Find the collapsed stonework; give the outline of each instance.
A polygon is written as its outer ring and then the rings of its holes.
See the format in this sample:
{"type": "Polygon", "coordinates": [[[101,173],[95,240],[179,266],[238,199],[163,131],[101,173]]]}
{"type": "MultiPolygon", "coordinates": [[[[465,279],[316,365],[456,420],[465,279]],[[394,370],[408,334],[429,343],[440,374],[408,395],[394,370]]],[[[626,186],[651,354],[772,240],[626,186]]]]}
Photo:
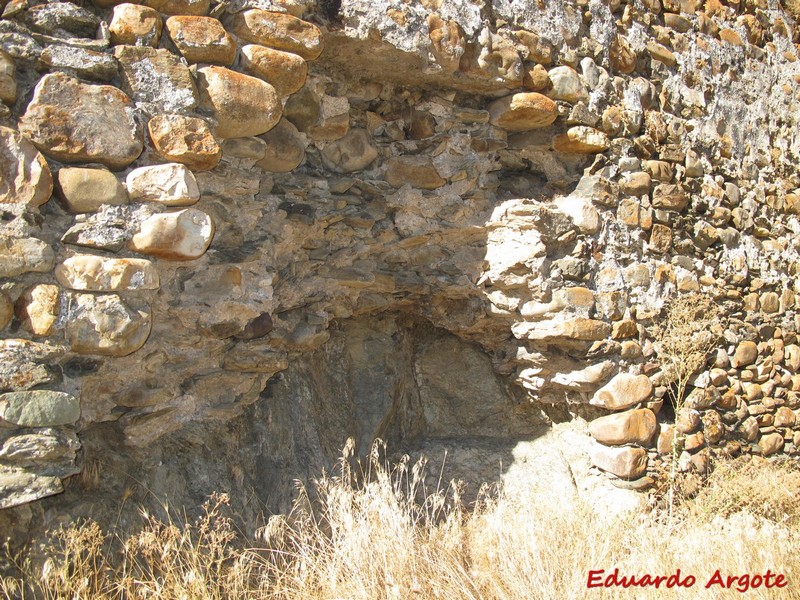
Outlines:
{"type": "Polygon", "coordinates": [[[797,272],[800,225],[797,16],[774,0],[654,0],[622,2],[547,0],[520,7],[512,3],[345,1],[338,10],[302,0],[22,2],[0,1],[0,472],[0,517],[16,532],[78,516],[102,515],[101,505],[131,494],[189,502],[219,487],[243,491],[241,512],[285,510],[295,480],[329,467],[348,436],[365,451],[377,436],[400,448],[467,448],[463,464],[484,454],[511,467],[515,441],[543,437],[554,422],[590,419],[592,464],[621,487],[644,488],[672,445],[667,389],[649,327],[675,295],[698,292],[715,298],[728,324],[707,370],[697,374],[676,426],[685,437],[680,468],[704,472],[716,454],[796,454],[800,441],[800,359],[797,272]]]}

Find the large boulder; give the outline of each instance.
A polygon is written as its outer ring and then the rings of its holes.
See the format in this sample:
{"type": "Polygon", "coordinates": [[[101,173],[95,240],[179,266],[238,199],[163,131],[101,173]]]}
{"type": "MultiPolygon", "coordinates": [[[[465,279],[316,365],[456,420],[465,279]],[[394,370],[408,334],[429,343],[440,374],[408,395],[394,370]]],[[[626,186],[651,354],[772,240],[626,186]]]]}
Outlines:
{"type": "Polygon", "coordinates": [[[19,123],[20,132],[26,136],[45,154],[57,160],[68,163],[81,162],[96,162],[114,169],[124,168],[138,158],[143,148],[142,133],[134,118],[133,104],[127,95],[112,86],[87,84],[62,73],[52,73],[44,76],[35,87],[33,97],[19,123]]]}

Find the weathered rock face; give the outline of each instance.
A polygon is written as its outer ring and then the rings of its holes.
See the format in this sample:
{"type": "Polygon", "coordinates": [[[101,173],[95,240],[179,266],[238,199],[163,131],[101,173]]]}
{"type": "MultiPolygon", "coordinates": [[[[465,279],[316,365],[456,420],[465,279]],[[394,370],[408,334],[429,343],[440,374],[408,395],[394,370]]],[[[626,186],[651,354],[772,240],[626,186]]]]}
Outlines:
{"type": "MultiPolygon", "coordinates": [[[[396,3],[390,7],[361,0],[343,2],[334,26],[321,27],[314,3],[214,2],[195,0],[133,4],[99,0],[89,3],[15,3],[0,31],[0,393],[64,394],[79,401],[78,417],[0,427],[0,506],[10,507],[61,491],[61,480],[98,458],[143,478],[154,492],[190,501],[221,486],[287,500],[292,480],[331,464],[348,434],[364,448],[378,435],[401,447],[442,449],[446,438],[463,453],[452,465],[469,465],[471,456],[495,457],[512,472],[523,463],[509,439],[549,439],[538,428],[574,415],[591,421],[579,445],[584,475],[599,481],[623,477],[645,486],[678,439],[683,470],[701,470],[720,454],[797,455],[800,442],[800,345],[797,339],[800,208],[797,29],[778,4],[649,4],[644,12],[628,4],[553,0],[536,7],[501,0],[491,10],[469,2],[396,3]],[[655,326],[677,296],[694,293],[709,297],[722,312],[706,366],[691,376],[685,407],[672,419],[669,391],[675,373],[665,366],[655,326]],[[761,34],[752,36],[742,17],[758,20],[761,34]],[[54,172],[59,205],[49,204],[54,172]]],[[[79,515],[87,500],[71,489],[45,505],[58,517],[79,515]]],[[[91,501],[119,495],[111,469],[91,501]]],[[[498,471],[487,463],[473,477],[498,471]]]]}
{"type": "Polygon", "coordinates": [[[19,123],[20,132],[29,138],[45,155],[67,163],[82,162],[97,162],[112,168],[122,168],[130,164],[141,154],[143,147],[141,129],[133,118],[131,101],[126,94],[111,86],[85,84],[76,79],[59,73],[45,75],[36,86],[33,97],[19,123]]]}
{"type": "Polygon", "coordinates": [[[6,127],[0,127],[0,203],[17,203],[37,207],[45,203],[49,200],[53,190],[53,181],[51,172],[44,158],[29,141],[18,133],[6,127]]]}

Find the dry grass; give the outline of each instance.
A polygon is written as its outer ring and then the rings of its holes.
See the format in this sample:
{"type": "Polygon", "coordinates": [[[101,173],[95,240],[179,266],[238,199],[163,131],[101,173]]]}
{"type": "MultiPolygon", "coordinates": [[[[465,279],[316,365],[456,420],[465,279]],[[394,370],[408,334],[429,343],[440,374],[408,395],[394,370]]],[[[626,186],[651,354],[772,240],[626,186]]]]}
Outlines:
{"type": "Polygon", "coordinates": [[[748,598],[800,598],[800,534],[796,527],[799,511],[800,472],[790,465],[758,460],[722,466],[695,500],[683,501],[675,519],[665,519],[660,512],[611,516],[593,506],[564,506],[556,489],[551,502],[534,504],[484,492],[473,510],[465,511],[456,491],[424,490],[421,477],[424,464],[403,462],[388,469],[375,453],[365,471],[351,471],[345,456],[339,476],[320,478],[312,495],[302,492],[291,514],[272,518],[259,535],[258,550],[246,548],[223,512],[227,498],[212,497],[201,520],[180,527],[148,519],[145,529],[124,539],[106,535],[92,522],[56,533],[49,547],[50,558],[41,566],[29,560],[21,563],[22,577],[4,579],[0,588],[8,597],[92,599],[119,598],[209,599],[222,598],[345,599],[411,599],[636,598],[733,598],[742,595],[737,590],[703,589],[717,568],[725,576],[771,572],[783,574],[790,584],[782,589],[750,589],[748,598]],[[607,575],[616,568],[626,576],[693,574],[698,580],[691,589],[615,588],[586,588],[590,569],[604,569],[607,575]],[[111,556],[108,543],[116,540],[118,548],[111,556]]]}

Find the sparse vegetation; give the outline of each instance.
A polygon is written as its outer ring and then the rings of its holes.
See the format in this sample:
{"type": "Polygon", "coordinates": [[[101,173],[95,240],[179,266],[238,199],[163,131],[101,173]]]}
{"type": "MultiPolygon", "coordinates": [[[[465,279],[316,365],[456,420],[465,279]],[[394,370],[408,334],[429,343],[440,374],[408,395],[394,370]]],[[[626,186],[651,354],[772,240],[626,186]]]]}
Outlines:
{"type": "Polygon", "coordinates": [[[406,599],[637,598],[739,598],[736,589],[703,589],[717,568],[725,576],[771,572],[782,574],[790,584],[784,588],[750,588],[749,598],[796,598],[800,571],[800,532],[796,527],[800,506],[796,499],[800,484],[800,472],[790,463],[779,464],[764,460],[742,461],[718,468],[705,489],[693,500],[682,500],[673,519],[662,519],[659,512],[613,515],[590,505],[565,506],[556,489],[550,502],[537,504],[484,491],[473,509],[465,510],[456,488],[425,490],[422,481],[423,464],[403,461],[389,469],[374,453],[365,470],[350,471],[346,455],[337,477],[321,477],[312,495],[301,492],[291,514],[273,517],[254,541],[243,541],[224,512],[228,498],[221,495],[209,499],[204,516],[192,524],[163,523],[149,517],[143,530],[128,536],[107,535],[94,523],[79,524],[56,533],[49,544],[47,561],[20,560],[21,576],[3,579],[1,589],[7,597],[61,599],[161,598],[406,599]],[[619,588],[586,588],[590,570],[603,570],[605,576],[617,568],[621,575],[693,575],[697,580],[692,589],[619,588]]]}
{"type": "MultiPolygon", "coordinates": [[[[702,294],[685,294],[672,299],[667,306],[663,320],[653,328],[653,336],[659,360],[669,388],[669,395],[677,418],[684,406],[688,386],[692,376],[705,367],[709,354],[714,347],[723,330],[720,323],[719,309],[712,299],[702,294]]],[[[678,458],[681,448],[681,440],[676,426],[672,435],[668,499],[669,513],[672,517],[675,504],[675,494],[678,458]]]]}

